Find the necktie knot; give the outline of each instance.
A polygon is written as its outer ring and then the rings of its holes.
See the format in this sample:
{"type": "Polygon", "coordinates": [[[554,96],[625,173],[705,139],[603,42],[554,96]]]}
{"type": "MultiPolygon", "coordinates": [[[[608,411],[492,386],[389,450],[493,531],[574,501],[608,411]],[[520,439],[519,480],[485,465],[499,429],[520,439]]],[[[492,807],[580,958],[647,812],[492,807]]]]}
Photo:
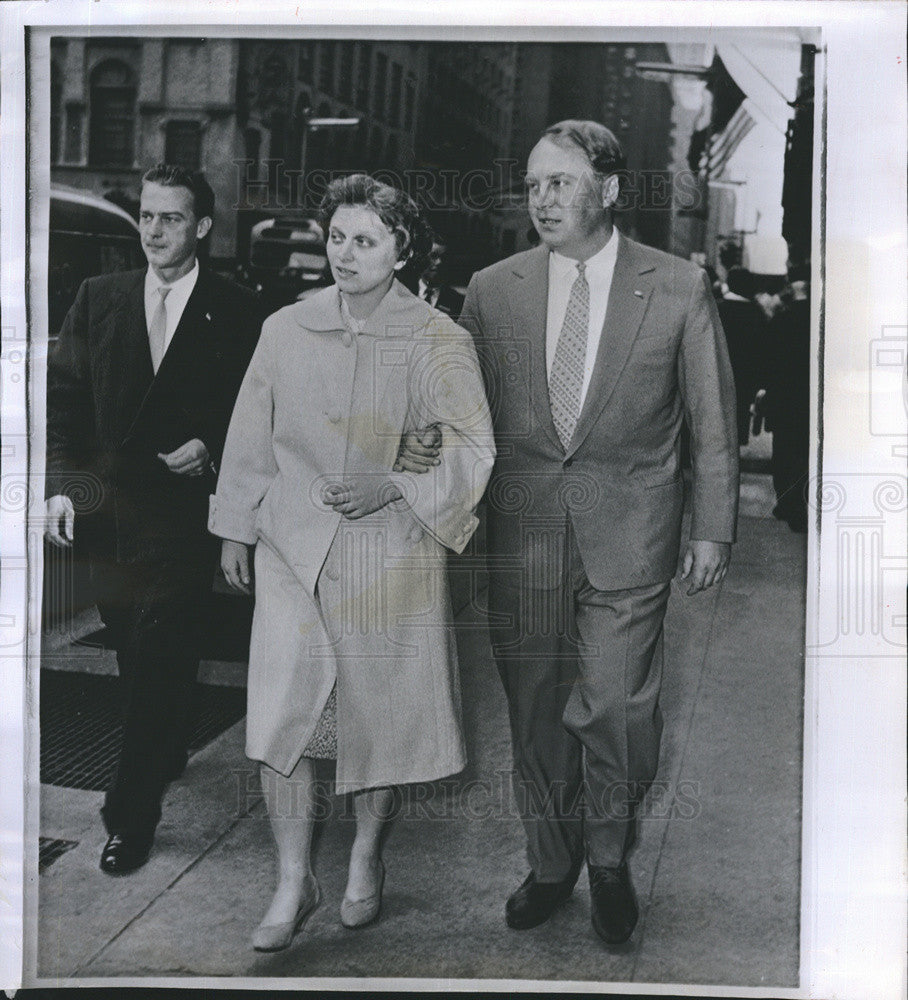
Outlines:
{"type": "Polygon", "coordinates": [[[171,290],[171,286],[162,285],[157,288],[158,293],[160,294],[162,302],[164,301],[171,290]]]}
{"type": "Polygon", "coordinates": [[[585,280],[585,272],[586,266],[584,261],[580,261],[577,263],[578,277],[581,279],[585,280]]]}

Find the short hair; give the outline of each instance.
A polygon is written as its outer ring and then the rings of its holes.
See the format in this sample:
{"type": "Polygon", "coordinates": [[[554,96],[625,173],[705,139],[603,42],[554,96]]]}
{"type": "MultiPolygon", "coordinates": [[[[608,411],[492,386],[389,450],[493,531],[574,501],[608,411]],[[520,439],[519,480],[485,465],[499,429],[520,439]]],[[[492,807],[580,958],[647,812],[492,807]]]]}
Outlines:
{"type": "Polygon", "coordinates": [[[214,191],[201,172],[192,172],[180,166],[160,163],[147,170],[142,179],[142,184],[153,183],[166,187],[184,187],[193,195],[193,210],[197,219],[208,217],[213,218],[215,201],[214,191]]]}
{"type": "Polygon", "coordinates": [[[424,265],[433,244],[433,233],[423,217],[415,201],[403,191],[365,174],[353,174],[333,181],[328,185],[318,210],[319,222],[327,237],[332,217],[340,206],[362,206],[371,209],[393,234],[397,245],[398,260],[412,260],[416,266],[424,265]]]}
{"type": "Polygon", "coordinates": [[[730,292],[746,298],[753,298],[756,290],[756,285],[754,276],[750,270],[741,266],[733,266],[727,271],[726,283],[730,292]]]}
{"type": "Polygon", "coordinates": [[[623,148],[613,132],[605,126],[595,121],[569,119],[555,123],[543,131],[541,138],[546,138],[560,146],[571,145],[583,152],[594,171],[603,177],[627,170],[627,161],[623,148]]]}

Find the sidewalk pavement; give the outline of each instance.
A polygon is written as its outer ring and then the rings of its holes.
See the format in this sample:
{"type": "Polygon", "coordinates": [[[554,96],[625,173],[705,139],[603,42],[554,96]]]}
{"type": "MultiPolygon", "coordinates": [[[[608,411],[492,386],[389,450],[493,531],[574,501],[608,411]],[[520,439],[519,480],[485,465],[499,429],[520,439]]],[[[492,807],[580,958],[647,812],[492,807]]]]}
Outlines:
{"type": "MultiPolygon", "coordinates": [[[[415,787],[387,842],[385,899],[379,923],[355,933],[342,928],[338,914],[354,826],[343,799],[332,798],[335,809],[316,837],[315,862],[324,900],[288,951],[269,955],[252,952],[247,940],[271,898],[274,854],[255,769],[243,754],[243,721],[194,755],[183,777],[170,786],[151,860],[128,878],[113,879],[98,871],[98,860],[105,837],[98,814],[102,794],[42,785],[40,834],[79,842],[38,878],[37,984],[86,983],[110,978],[291,977],[296,986],[328,985],[326,978],[426,978],[453,989],[470,979],[716,984],[779,988],[798,985],[798,961],[805,539],[771,517],[772,491],[767,475],[742,476],[742,512],[732,568],[722,586],[688,599],[675,584],[666,623],[666,665],[662,703],[665,725],[660,770],[641,822],[641,836],[630,862],[642,918],[629,944],[609,950],[590,928],[588,887],[584,875],[568,903],[540,928],[516,933],[503,923],[504,900],[526,876],[521,825],[512,807],[508,781],[510,758],[506,706],[481,622],[482,595],[457,615],[469,768],[452,781],[415,787]]],[[[206,665],[235,684],[236,665],[206,665]]]]}

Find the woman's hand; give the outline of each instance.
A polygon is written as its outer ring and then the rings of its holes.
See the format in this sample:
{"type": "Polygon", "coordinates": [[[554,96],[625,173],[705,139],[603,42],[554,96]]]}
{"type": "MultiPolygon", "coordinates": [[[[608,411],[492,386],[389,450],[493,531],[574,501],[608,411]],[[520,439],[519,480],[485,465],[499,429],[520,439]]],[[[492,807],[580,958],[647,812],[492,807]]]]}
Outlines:
{"type": "Polygon", "coordinates": [[[442,443],[442,433],[437,424],[415,431],[409,432],[402,437],[396,461],[393,468],[396,473],[404,471],[422,474],[428,472],[434,466],[440,464],[439,456],[442,443]]]}
{"type": "Polygon", "coordinates": [[[348,519],[354,520],[375,512],[393,501],[401,499],[402,495],[398,487],[382,475],[366,475],[355,476],[349,482],[327,485],[323,491],[323,501],[348,519]]]}
{"type": "Polygon", "coordinates": [[[251,547],[243,543],[225,539],[222,543],[221,562],[221,568],[230,588],[246,595],[252,594],[250,563],[249,555],[251,547]]]}

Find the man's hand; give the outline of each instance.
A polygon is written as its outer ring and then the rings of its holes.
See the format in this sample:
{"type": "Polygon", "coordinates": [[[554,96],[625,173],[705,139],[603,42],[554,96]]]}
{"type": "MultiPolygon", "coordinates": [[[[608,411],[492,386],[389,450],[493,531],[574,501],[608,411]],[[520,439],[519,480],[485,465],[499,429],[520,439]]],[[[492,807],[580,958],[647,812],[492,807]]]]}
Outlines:
{"type": "Polygon", "coordinates": [[[688,596],[700,592],[721,581],[726,575],[730,559],[731,545],[727,543],[690,539],[682,564],[681,580],[690,577],[690,586],[686,592],[688,596]]]}
{"type": "Polygon", "coordinates": [[[44,535],[46,539],[58,548],[72,548],[74,533],[74,509],[71,499],[64,495],[56,495],[47,499],[45,507],[45,522],[44,535]]]}
{"type": "Polygon", "coordinates": [[[356,477],[348,483],[327,485],[323,491],[323,501],[348,519],[354,520],[375,512],[395,500],[401,499],[402,495],[398,487],[388,480],[379,475],[365,475],[356,477]]]}
{"type": "Polygon", "coordinates": [[[437,424],[415,431],[409,432],[402,437],[397,458],[392,471],[399,472],[427,473],[433,466],[440,464],[439,456],[442,443],[442,433],[437,424]]]}
{"type": "Polygon", "coordinates": [[[159,453],[157,457],[164,462],[170,471],[177,475],[192,476],[201,476],[209,466],[209,452],[204,443],[198,439],[192,439],[169,454],[159,453]]]}
{"type": "Polygon", "coordinates": [[[244,594],[250,595],[252,593],[249,552],[251,547],[243,543],[225,539],[222,543],[221,562],[221,567],[228,584],[232,589],[244,594]]]}

